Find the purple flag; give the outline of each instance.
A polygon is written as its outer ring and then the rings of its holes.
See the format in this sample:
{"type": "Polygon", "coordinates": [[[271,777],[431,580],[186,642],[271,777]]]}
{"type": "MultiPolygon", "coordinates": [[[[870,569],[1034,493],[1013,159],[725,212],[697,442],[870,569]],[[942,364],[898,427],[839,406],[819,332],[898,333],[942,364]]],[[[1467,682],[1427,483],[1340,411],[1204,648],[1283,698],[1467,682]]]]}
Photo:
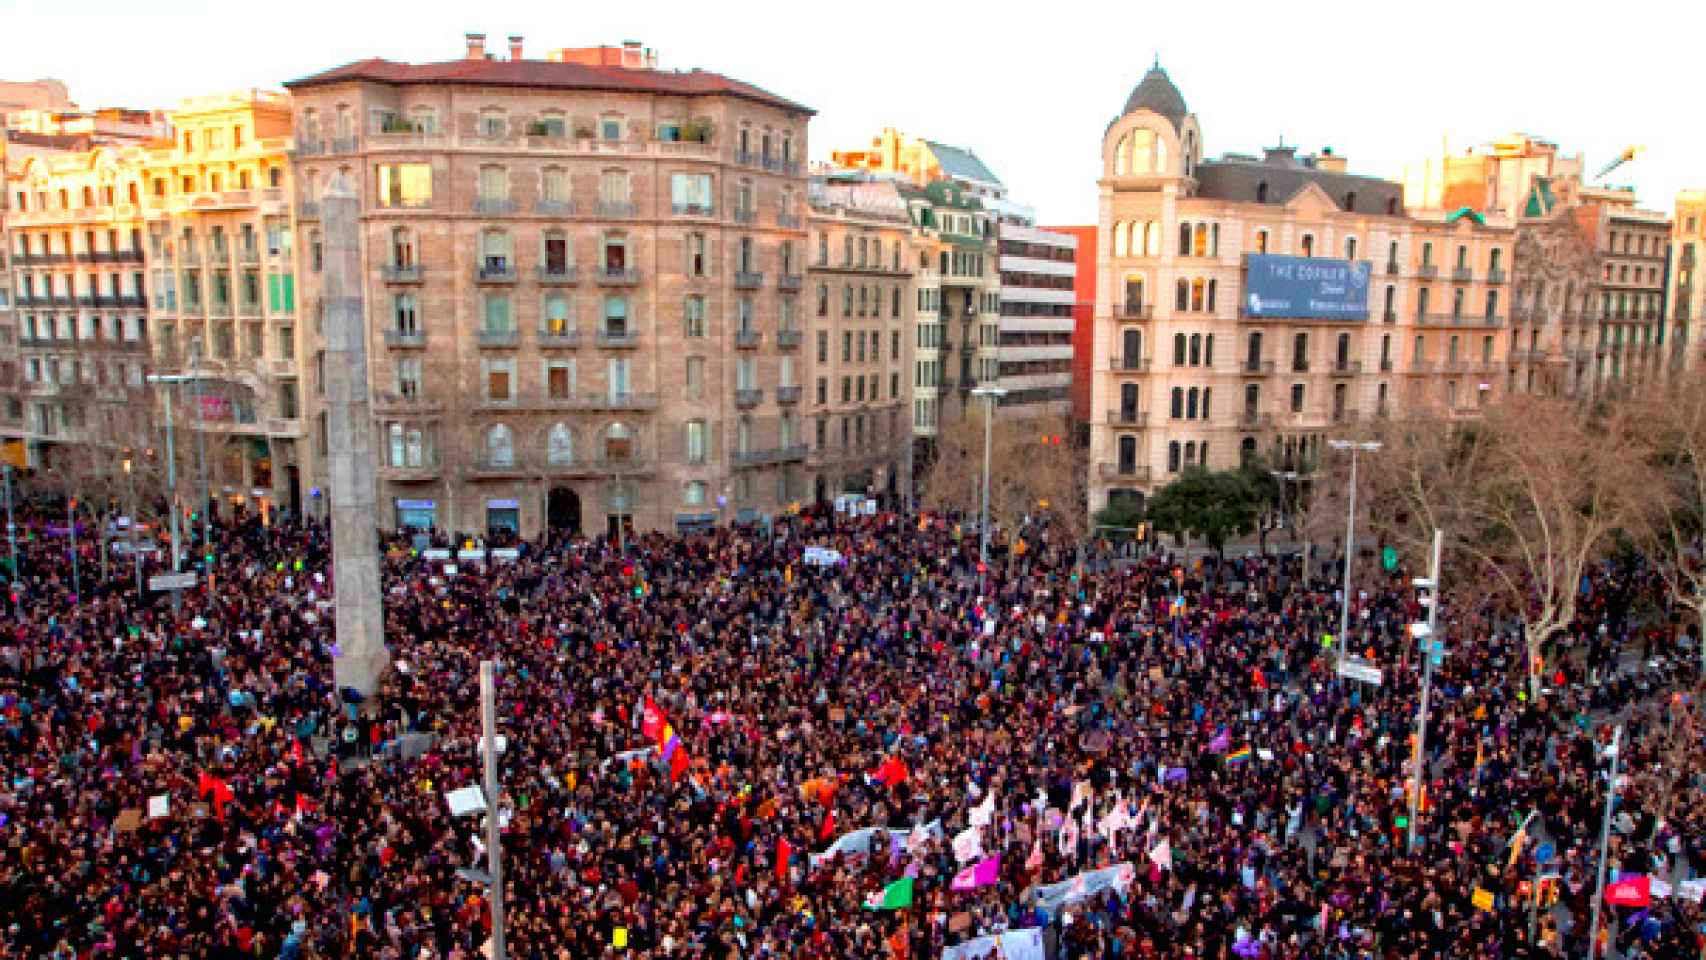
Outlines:
{"type": "Polygon", "coordinates": [[[964,891],[995,884],[999,880],[1000,870],[1000,855],[996,854],[973,865],[959,872],[951,882],[951,891],[964,891]]]}

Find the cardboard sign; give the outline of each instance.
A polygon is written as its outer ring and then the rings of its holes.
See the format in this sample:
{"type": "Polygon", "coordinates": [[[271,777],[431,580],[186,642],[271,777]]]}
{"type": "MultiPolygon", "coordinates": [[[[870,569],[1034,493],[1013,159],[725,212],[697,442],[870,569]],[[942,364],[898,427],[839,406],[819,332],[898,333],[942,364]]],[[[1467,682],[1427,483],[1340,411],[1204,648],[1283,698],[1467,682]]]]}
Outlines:
{"type": "Polygon", "coordinates": [[[127,833],[136,831],[142,823],[142,811],[137,809],[126,809],[119,814],[115,820],[114,825],[116,830],[127,833]]]}

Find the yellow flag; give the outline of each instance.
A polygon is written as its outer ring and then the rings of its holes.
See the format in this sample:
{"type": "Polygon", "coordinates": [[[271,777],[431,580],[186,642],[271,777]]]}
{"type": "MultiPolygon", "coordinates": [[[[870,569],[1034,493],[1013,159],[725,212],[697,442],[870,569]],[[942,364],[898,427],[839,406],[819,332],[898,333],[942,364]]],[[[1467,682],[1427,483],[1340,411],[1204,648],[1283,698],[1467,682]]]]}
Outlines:
{"type": "Polygon", "coordinates": [[[1472,902],[1475,907],[1481,910],[1491,912],[1494,906],[1494,896],[1490,891],[1477,887],[1472,894],[1472,902]]]}
{"type": "Polygon", "coordinates": [[[628,930],[624,927],[617,927],[613,929],[612,944],[616,949],[625,949],[628,944],[628,930]]]}

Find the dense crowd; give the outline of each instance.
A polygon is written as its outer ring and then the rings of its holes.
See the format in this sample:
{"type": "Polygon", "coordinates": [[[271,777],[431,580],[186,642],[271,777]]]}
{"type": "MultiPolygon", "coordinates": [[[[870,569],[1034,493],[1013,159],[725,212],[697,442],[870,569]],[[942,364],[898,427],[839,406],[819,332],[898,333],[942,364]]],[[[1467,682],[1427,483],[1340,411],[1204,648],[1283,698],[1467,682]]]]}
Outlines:
{"type": "Polygon", "coordinates": [[[310,523],[216,525],[214,579],[181,596],[136,592],[130,568],[103,569],[92,536],[80,544],[83,596],[73,596],[64,536],[24,535],[17,605],[0,632],[0,958],[247,957],[476,958],[490,937],[482,815],[453,816],[445,794],[481,782],[478,663],[497,660],[508,953],[515,958],[935,958],[956,944],[983,960],[992,934],[1038,927],[1047,958],[1584,956],[1613,724],[1623,722],[1621,802],[1609,838],[1615,878],[1650,877],[1651,906],[1606,908],[1620,956],[1699,956],[1703,918],[1692,879],[1706,860],[1697,670],[1649,573],[1608,565],[1584,585],[1583,613],[1532,678],[1520,639],[1486,610],[1444,611],[1414,853],[1408,852],[1409,774],[1421,670],[1407,624],[1424,617],[1405,570],[1363,572],[1353,647],[1385,669],[1377,687],[1336,676],[1338,604],[1333,568],[1268,556],[1187,559],[1164,553],[1116,562],[1032,530],[996,538],[981,596],[975,539],[949,519],[890,512],[856,518],[811,511],[772,530],[522,542],[516,558],[436,558],[446,537],[384,537],[385,630],[396,664],[376,694],[357,703],[333,688],[330,532],[310,523]],[[1123,863],[1112,885],[1048,886],[1123,863]],[[1558,875],[1543,886],[1530,939],[1536,874],[1558,875]]]}

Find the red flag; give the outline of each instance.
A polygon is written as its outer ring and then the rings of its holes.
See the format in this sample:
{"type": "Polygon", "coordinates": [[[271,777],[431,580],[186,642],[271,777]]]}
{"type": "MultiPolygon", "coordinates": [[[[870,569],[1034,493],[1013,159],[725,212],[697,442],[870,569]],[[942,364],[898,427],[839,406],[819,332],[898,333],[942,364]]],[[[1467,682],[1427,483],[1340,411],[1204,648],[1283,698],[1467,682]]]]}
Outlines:
{"type": "Polygon", "coordinates": [[[820,840],[827,840],[834,834],[835,824],[835,817],[833,807],[826,810],[819,832],[820,840]]]}
{"type": "Polygon", "coordinates": [[[906,780],[909,771],[903,761],[896,756],[891,756],[884,761],[871,775],[874,780],[891,788],[906,780]]]}
{"type": "Polygon", "coordinates": [[[211,793],[216,816],[222,823],[224,819],[223,809],[225,804],[234,800],[234,794],[226,783],[220,779],[201,771],[198,781],[198,797],[204,797],[211,793]]]}
{"type": "Polygon", "coordinates": [[[793,849],[785,838],[778,838],[775,867],[775,876],[778,881],[786,882],[788,878],[789,864],[793,849]]]}
{"type": "Polygon", "coordinates": [[[659,738],[665,728],[666,724],[662,711],[648,695],[645,699],[642,714],[642,734],[649,740],[653,742],[659,742],[659,738]]]}
{"type": "Polygon", "coordinates": [[[293,738],[291,748],[292,759],[294,763],[299,764],[304,763],[304,754],[300,738],[293,738]]]}
{"type": "Polygon", "coordinates": [[[681,776],[685,774],[690,766],[690,760],[684,748],[679,747],[670,754],[669,763],[671,782],[679,780],[681,776]]]}
{"type": "Polygon", "coordinates": [[[296,796],[295,809],[295,814],[299,817],[303,815],[316,812],[318,808],[316,803],[310,800],[299,791],[296,796]]]}

